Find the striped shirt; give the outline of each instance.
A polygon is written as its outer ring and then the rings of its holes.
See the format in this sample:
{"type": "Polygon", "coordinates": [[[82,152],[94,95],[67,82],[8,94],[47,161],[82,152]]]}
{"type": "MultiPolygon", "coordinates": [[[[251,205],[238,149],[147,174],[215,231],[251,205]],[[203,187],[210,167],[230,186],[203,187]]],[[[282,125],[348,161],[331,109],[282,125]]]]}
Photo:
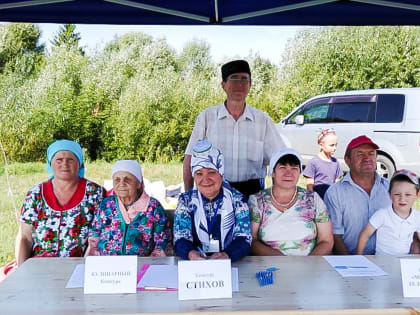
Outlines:
{"type": "Polygon", "coordinates": [[[266,167],[269,163],[271,155],[278,150],[284,145],[270,117],[265,113],[253,107],[246,105],[243,113],[238,120],[234,119],[227,110],[224,104],[208,108],[201,112],[197,119],[185,152],[186,155],[192,155],[194,144],[199,140],[206,138],[222,151],[225,161],[225,178],[231,182],[235,182],[246,181],[252,179],[264,178],[266,175],[266,167]]]}

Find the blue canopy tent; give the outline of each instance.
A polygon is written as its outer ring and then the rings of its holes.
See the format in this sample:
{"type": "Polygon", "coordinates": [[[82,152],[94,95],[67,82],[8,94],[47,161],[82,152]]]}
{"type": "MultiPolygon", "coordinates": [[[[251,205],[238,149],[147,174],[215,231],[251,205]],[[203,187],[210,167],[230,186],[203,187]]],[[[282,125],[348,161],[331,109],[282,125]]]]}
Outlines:
{"type": "Polygon", "coordinates": [[[223,25],[420,25],[420,1],[414,0],[266,0],[97,0],[0,0],[0,21],[17,22],[75,23],[98,24],[133,24],[166,25],[206,25],[210,24],[223,25]]]}

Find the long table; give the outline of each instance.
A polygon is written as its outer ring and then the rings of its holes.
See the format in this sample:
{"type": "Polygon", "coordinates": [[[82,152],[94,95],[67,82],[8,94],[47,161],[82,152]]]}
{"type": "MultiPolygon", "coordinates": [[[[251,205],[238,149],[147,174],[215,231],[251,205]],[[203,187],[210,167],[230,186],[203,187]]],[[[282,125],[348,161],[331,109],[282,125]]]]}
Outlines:
{"type": "MultiPolygon", "coordinates": [[[[403,298],[399,257],[385,256],[366,256],[390,275],[375,277],[342,278],[322,257],[311,256],[307,257],[272,257],[250,256],[233,265],[239,268],[239,292],[233,292],[233,299],[220,299],[185,301],[178,301],[177,292],[148,292],[142,291],[135,294],[95,295],[83,295],[83,289],[65,289],[66,284],[76,265],[84,262],[84,258],[40,258],[30,259],[0,285],[0,314],[121,314],[154,313],[183,313],[218,314],[235,312],[235,314],[281,314],[285,313],[298,314],[417,314],[416,309],[420,309],[420,298],[403,298]],[[259,287],[254,274],[269,267],[277,267],[274,285],[259,287]]],[[[177,257],[166,258],[138,258],[139,268],[144,264],[177,264],[177,257]]],[[[420,259],[417,255],[411,258],[420,259]]]]}

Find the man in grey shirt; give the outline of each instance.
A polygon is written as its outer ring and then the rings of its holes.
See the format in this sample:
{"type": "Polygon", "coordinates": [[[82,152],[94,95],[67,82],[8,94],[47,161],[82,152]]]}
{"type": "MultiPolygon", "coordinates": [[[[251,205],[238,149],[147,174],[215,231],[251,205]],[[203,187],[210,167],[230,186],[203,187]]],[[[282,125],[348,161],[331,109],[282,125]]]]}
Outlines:
{"type": "MultiPolygon", "coordinates": [[[[368,222],[373,213],[382,208],[391,206],[391,202],[388,191],[389,181],[376,173],[376,159],[378,146],[369,138],[363,135],[351,140],[346,149],[345,156],[345,161],[350,170],[341,181],[334,184],[327,190],[324,200],[329,211],[333,223],[334,245],[334,253],[339,254],[354,254],[356,249],[357,241],[361,232],[368,222]]],[[[368,241],[364,254],[375,254],[376,233],[368,241]]]]}

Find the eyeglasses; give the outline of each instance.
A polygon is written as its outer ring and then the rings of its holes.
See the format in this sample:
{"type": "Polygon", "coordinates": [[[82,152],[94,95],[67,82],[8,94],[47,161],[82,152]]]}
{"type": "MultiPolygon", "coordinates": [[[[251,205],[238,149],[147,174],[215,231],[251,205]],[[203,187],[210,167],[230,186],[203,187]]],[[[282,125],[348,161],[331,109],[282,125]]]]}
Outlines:
{"type": "Polygon", "coordinates": [[[246,77],[239,77],[233,76],[227,79],[227,81],[234,83],[239,83],[243,84],[248,83],[250,82],[250,78],[246,77]]]}

